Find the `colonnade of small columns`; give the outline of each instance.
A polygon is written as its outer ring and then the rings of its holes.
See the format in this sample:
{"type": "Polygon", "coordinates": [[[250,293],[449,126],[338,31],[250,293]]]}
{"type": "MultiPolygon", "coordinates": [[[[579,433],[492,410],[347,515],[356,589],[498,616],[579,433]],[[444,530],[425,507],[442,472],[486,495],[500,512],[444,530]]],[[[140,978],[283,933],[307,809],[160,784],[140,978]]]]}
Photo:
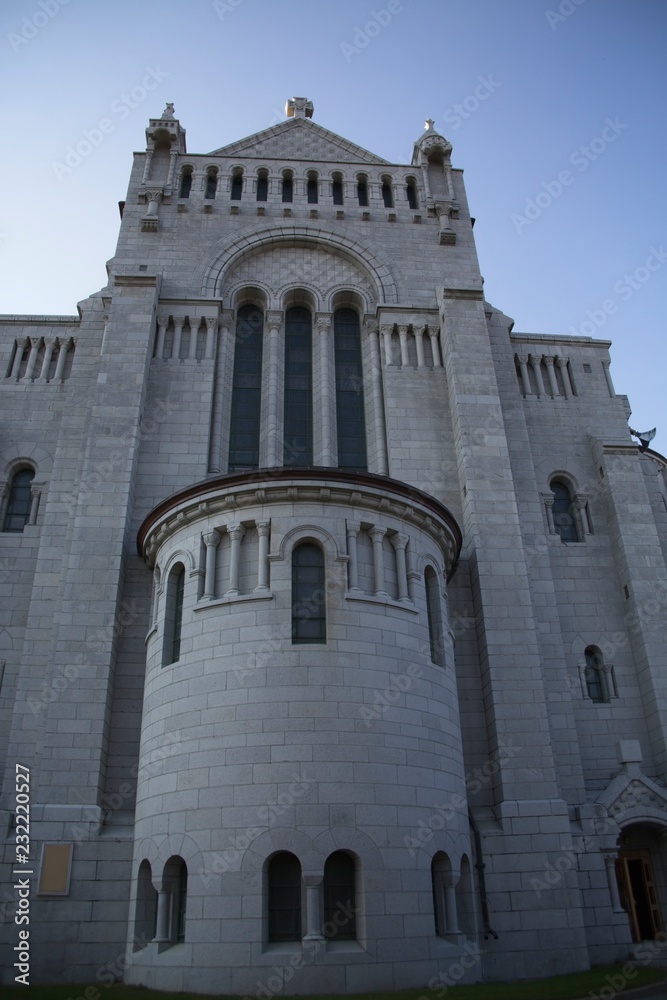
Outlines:
{"type": "Polygon", "coordinates": [[[515,354],[515,358],[523,396],[547,396],[556,397],[561,395],[567,398],[576,395],[570,375],[569,358],[561,355],[528,354],[515,354]],[[531,372],[534,380],[535,391],[531,382],[531,372]],[[557,371],[560,376],[561,386],[558,380],[557,371]],[[545,384],[545,373],[547,380],[545,384]]]}
{"type": "Polygon", "coordinates": [[[202,322],[205,326],[204,360],[214,359],[216,337],[218,325],[218,317],[192,317],[187,315],[179,316],[160,315],[158,319],[158,328],[154,354],[155,358],[165,360],[197,360],[199,334],[202,322]],[[167,346],[167,331],[171,325],[173,332],[173,337],[170,347],[167,346]],[[181,357],[184,344],[187,344],[185,357],[181,357]]]}
{"type": "Polygon", "coordinates": [[[27,336],[16,340],[14,353],[8,377],[17,381],[62,382],[65,376],[65,368],[69,351],[74,352],[75,340],[71,337],[55,337],[27,336]],[[54,355],[56,357],[54,373],[50,376],[54,355]],[[27,363],[23,371],[23,364],[27,353],[27,363]]]}
{"type": "Polygon", "coordinates": [[[428,338],[433,368],[442,368],[442,358],[439,340],[439,329],[426,325],[404,324],[382,324],[381,328],[384,350],[385,365],[410,366],[410,337],[414,342],[417,364],[417,368],[431,367],[427,362],[424,348],[428,338]],[[395,329],[398,335],[398,343],[399,349],[398,356],[395,350],[395,329]]]}
{"type": "Polygon", "coordinates": [[[348,566],[348,585],[350,593],[364,593],[359,586],[358,540],[361,531],[365,530],[370,538],[373,550],[373,574],[374,580],[373,595],[381,597],[391,597],[386,588],[383,541],[386,535],[394,550],[396,563],[397,585],[397,600],[402,601],[410,601],[408,581],[407,550],[409,535],[399,532],[390,532],[387,528],[376,525],[362,529],[361,523],[346,522],[348,566]]]}
{"type": "MultiPolygon", "coordinates": [[[[218,596],[217,565],[217,550],[224,533],[228,534],[230,541],[229,571],[228,586],[222,597],[234,597],[240,595],[239,582],[241,554],[241,545],[247,529],[242,523],[238,522],[216,527],[203,534],[202,538],[205,546],[204,589],[202,600],[215,600],[218,596]]],[[[269,548],[270,520],[254,521],[254,527],[257,531],[259,544],[257,566],[257,583],[253,592],[257,594],[269,594],[269,548]]]]}

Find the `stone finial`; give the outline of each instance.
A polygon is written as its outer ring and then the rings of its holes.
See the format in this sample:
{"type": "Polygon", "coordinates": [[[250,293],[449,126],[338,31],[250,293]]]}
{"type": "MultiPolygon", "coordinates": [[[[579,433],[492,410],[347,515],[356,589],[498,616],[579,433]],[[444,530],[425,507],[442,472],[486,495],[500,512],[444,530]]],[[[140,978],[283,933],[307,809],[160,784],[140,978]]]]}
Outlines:
{"type": "Polygon", "coordinates": [[[174,119],[174,103],[167,103],[164,111],[161,117],[163,119],[174,119]]]}
{"type": "Polygon", "coordinates": [[[434,119],[428,117],[425,121],[425,130],[429,131],[433,131],[435,123],[434,119]]]}
{"type": "Polygon", "coordinates": [[[304,97],[292,97],[286,101],[285,112],[287,117],[304,118],[312,118],[314,109],[313,102],[304,97]]]}

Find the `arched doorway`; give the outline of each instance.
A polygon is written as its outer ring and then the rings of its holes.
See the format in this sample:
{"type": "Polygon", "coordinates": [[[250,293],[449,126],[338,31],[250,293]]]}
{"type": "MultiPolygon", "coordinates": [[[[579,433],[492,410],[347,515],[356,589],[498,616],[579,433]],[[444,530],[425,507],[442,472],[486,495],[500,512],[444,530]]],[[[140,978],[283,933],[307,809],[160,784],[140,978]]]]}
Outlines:
{"type": "Polygon", "coordinates": [[[647,823],[636,823],[623,829],[619,838],[619,852],[616,864],[616,871],[622,905],[628,914],[633,940],[637,942],[655,939],[663,933],[665,924],[664,917],[667,900],[667,868],[665,856],[665,831],[659,826],[647,823]]]}

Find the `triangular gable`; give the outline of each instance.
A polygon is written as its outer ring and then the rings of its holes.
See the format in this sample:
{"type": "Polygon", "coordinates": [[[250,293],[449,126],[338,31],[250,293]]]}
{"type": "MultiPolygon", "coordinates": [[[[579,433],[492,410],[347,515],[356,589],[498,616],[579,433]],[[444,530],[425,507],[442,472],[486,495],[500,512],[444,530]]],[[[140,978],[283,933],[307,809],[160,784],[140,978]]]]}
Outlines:
{"type": "Polygon", "coordinates": [[[249,157],[264,159],[321,161],[342,162],[361,162],[369,164],[386,165],[390,162],[382,158],[305,118],[294,118],[213,151],[210,155],[249,157]]]}

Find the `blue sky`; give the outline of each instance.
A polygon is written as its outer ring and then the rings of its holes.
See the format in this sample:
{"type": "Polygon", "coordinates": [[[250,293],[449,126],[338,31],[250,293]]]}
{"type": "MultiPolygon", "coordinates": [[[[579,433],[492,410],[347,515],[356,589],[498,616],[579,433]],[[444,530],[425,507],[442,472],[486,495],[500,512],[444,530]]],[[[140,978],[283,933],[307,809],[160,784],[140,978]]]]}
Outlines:
{"type": "Polygon", "coordinates": [[[667,4],[660,0],[313,0],[7,0],[0,11],[0,34],[5,158],[0,243],[0,313],[73,314],[78,301],[106,284],[105,261],[113,255],[118,229],[118,201],[124,198],[133,151],[145,149],[145,125],[172,100],[193,152],[209,151],[282,120],[286,98],[303,94],[315,103],[315,121],[393,162],[408,162],[426,117],[453,143],[453,164],[464,169],[487,298],[514,319],[516,331],[552,334],[585,333],[612,340],[612,372],[617,392],[630,396],[635,429],[659,428],[654,447],[667,452],[667,400],[665,394],[665,287],[667,275],[665,208],[667,133],[665,126],[667,4]],[[67,150],[92,134],[100,141],[72,169],[62,170],[67,150]]]}

